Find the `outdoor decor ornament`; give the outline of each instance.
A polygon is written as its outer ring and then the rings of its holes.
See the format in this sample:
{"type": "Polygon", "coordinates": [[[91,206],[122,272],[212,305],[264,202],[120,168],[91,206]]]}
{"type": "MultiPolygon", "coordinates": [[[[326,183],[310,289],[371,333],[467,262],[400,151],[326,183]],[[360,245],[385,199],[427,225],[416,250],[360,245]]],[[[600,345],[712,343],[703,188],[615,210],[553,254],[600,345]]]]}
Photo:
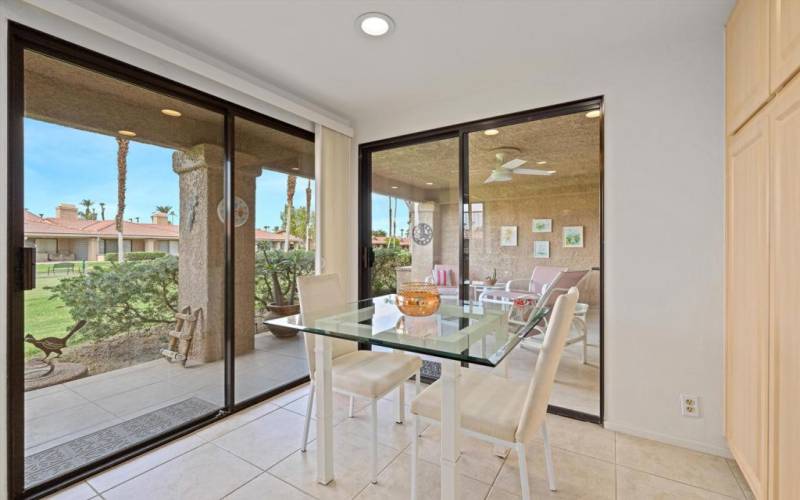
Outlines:
{"type": "Polygon", "coordinates": [[[432,241],[433,235],[432,227],[428,224],[423,222],[416,225],[412,228],[412,235],[413,241],[417,244],[422,246],[427,245],[432,241]]]}
{"type": "Polygon", "coordinates": [[[34,338],[30,333],[25,336],[25,341],[33,345],[43,352],[46,356],[41,360],[47,362],[49,355],[55,353],[57,358],[62,355],[62,349],[65,348],[67,343],[71,336],[75,334],[79,330],[86,324],[86,320],[81,320],[72,327],[72,329],[63,337],[48,337],[41,339],[34,338]]]}
{"type": "MultiPolygon", "coordinates": [[[[234,207],[233,211],[234,225],[236,227],[241,227],[247,222],[249,215],[249,208],[246,202],[241,198],[235,195],[234,200],[234,207]]],[[[224,199],[219,202],[217,209],[217,213],[221,222],[225,223],[225,208],[224,199]]]]}

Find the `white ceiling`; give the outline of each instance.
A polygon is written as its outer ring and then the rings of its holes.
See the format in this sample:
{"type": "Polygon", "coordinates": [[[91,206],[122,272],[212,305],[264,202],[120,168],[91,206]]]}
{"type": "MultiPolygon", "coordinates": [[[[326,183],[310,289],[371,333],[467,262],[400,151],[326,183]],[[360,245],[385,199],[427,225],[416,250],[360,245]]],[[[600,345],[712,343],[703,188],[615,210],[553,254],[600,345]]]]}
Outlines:
{"type": "Polygon", "coordinates": [[[502,89],[504,82],[530,78],[583,57],[587,51],[598,54],[627,46],[671,40],[704,29],[722,29],[734,0],[658,0],[400,1],[284,0],[280,1],[212,0],[75,0],[79,4],[131,24],[138,24],[189,47],[351,120],[356,126],[381,114],[389,114],[411,104],[416,107],[435,106],[437,102],[467,95],[485,93],[488,88],[502,89]],[[396,22],[396,30],[384,39],[370,39],[355,30],[355,17],[370,10],[388,13],[396,22]]]}

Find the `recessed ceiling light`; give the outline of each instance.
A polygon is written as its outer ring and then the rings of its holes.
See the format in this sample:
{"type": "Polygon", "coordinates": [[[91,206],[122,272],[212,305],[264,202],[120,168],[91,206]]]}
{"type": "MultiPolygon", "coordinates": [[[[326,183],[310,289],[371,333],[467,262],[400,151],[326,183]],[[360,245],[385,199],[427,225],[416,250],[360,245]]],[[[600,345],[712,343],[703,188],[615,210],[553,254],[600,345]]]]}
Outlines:
{"type": "Polygon", "coordinates": [[[599,110],[592,110],[588,112],[584,115],[588,118],[597,118],[601,116],[601,111],[599,110]]]}
{"type": "Polygon", "coordinates": [[[386,35],[394,29],[394,22],[391,17],[385,14],[377,12],[368,12],[358,17],[356,23],[359,30],[365,34],[372,37],[378,37],[386,35]]]}
{"type": "Polygon", "coordinates": [[[426,182],[426,185],[430,185],[428,186],[435,184],[432,182],[426,182]]]}
{"type": "Polygon", "coordinates": [[[499,130],[495,129],[488,129],[484,131],[484,134],[488,136],[493,136],[499,134],[499,130]]]}
{"type": "Polygon", "coordinates": [[[552,175],[556,173],[556,171],[554,170],[550,170],[549,172],[548,170],[548,175],[552,175]]]}
{"type": "Polygon", "coordinates": [[[542,161],[537,161],[536,164],[539,165],[543,165],[547,164],[547,161],[541,160],[542,161]]]}
{"type": "Polygon", "coordinates": [[[391,186],[391,189],[398,189],[398,186],[391,186]]]}
{"type": "Polygon", "coordinates": [[[163,109],[162,108],[161,113],[167,116],[174,117],[181,117],[182,113],[176,110],[170,109],[163,109]]]}
{"type": "Polygon", "coordinates": [[[301,169],[298,167],[292,167],[291,169],[294,171],[298,171],[301,169]]]}
{"type": "Polygon", "coordinates": [[[119,130],[118,133],[120,135],[128,137],[135,137],[137,134],[135,132],[127,130],[119,130]]]}

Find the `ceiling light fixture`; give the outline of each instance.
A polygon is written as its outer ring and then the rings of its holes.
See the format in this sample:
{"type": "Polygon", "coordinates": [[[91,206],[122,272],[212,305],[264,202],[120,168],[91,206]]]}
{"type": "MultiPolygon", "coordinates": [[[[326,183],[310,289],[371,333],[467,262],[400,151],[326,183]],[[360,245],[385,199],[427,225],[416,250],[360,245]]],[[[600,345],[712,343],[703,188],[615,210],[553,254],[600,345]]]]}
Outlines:
{"type": "Polygon", "coordinates": [[[388,34],[394,30],[395,24],[391,17],[385,14],[377,12],[368,12],[359,16],[356,21],[356,25],[361,32],[371,37],[380,37],[388,34]]]}
{"type": "Polygon", "coordinates": [[[584,115],[588,118],[597,118],[601,116],[601,111],[598,109],[594,110],[591,110],[584,115]]]}
{"type": "Polygon", "coordinates": [[[129,137],[135,137],[137,134],[135,132],[127,130],[119,130],[118,133],[119,135],[129,137]]]}
{"type": "Polygon", "coordinates": [[[543,165],[547,164],[547,161],[541,160],[542,161],[537,161],[536,164],[539,165],[543,165]]]}
{"type": "Polygon", "coordinates": [[[298,171],[301,169],[298,167],[292,167],[292,170],[294,171],[298,171]]]}
{"type": "Polygon", "coordinates": [[[391,189],[398,189],[398,186],[391,186],[391,189]]]}
{"type": "Polygon", "coordinates": [[[488,136],[493,136],[499,134],[499,130],[495,129],[488,129],[484,131],[484,134],[488,136]]]}
{"type": "Polygon", "coordinates": [[[434,184],[433,182],[425,182],[427,183],[425,184],[430,186],[434,184]]]}
{"type": "Polygon", "coordinates": [[[162,108],[161,113],[167,116],[174,117],[181,117],[182,113],[176,110],[170,109],[163,109],[162,108]]]}

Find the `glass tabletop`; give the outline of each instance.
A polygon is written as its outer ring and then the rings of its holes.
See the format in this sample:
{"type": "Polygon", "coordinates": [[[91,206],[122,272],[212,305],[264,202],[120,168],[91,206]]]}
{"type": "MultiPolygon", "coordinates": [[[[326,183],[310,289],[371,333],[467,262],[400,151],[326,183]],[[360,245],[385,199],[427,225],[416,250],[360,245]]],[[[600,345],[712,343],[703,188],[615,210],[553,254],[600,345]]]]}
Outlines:
{"type": "Polygon", "coordinates": [[[540,333],[533,328],[548,314],[548,307],[538,307],[520,300],[517,304],[482,304],[475,301],[461,301],[443,298],[438,311],[430,316],[414,317],[403,314],[395,303],[396,296],[392,294],[350,303],[312,314],[301,314],[268,320],[267,324],[300,330],[311,333],[444,358],[495,367],[527,336],[540,333]]]}

